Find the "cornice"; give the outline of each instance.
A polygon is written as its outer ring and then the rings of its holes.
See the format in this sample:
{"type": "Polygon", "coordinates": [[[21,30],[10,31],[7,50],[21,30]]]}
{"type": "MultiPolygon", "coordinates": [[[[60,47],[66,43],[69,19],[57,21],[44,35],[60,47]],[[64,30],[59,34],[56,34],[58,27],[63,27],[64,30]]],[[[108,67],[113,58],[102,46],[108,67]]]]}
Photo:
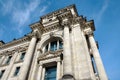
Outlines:
{"type": "Polygon", "coordinates": [[[88,28],[90,27],[93,31],[95,31],[94,20],[89,20],[91,21],[87,21],[85,24],[87,29],[88,28]]]}
{"type": "Polygon", "coordinates": [[[54,16],[58,16],[57,15],[65,13],[67,11],[71,11],[69,10],[73,8],[75,11],[76,15],[78,15],[75,5],[73,5],[75,4],[71,5],[61,9],[58,9],[58,10],[48,14],[41,17],[41,19],[48,18],[50,18],[54,16]]]}
{"type": "Polygon", "coordinates": [[[62,26],[61,28],[59,23],[55,23],[55,24],[47,26],[48,27],[44,27],[43,32],[44,33],[46,33],[57,29],[62,28],[62,26]]]}
{"type": "Polygon", "coordinates": [[[9,50],[10,49],[2,51],[1,50],[0,55],[10,55],[15,53],[16,52],[26,51],[28,49],[28,45],[22,46],[21,45],[16,47],[15,47],[9,50]]]}
{"type": "Polygon", "coordinates": [[[72,18],[73,16],[70,10],[69,10],[65,12],[59,15],[58,14],[59,19],[63,20],[67,18],[68,19],[72,18]]]}
{"type": "Polygon", "coordinates": [[[0,46],[0,49],[6,48],[17,44],[24,43],[22,42],[30,41],[30,37],[29,36],[25,36],[19,39],[15,40],[14,40],[10,42],[0,46]]]}
{"type": "Polygon", "coordinates": [[[38,22],[31,24],[30,27],[33,31],[36,29],[38,29],[42,34],[43,28],[43,26],[41,22],[38,22]]]}

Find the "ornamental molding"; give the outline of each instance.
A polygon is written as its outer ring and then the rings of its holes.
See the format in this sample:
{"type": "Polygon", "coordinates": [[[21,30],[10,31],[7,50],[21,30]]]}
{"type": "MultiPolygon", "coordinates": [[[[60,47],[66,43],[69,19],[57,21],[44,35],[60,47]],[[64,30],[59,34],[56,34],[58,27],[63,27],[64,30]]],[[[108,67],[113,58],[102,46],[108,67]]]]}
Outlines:
{"type": "Polygon", "coordinates": [[[45,27],[44,26],[43,33],[43,34],[48,32],[52,31],[63,28],[59,26],[61,25],[59,23],[55,23],[55,24],[45,27]]]}
{"type": "Polygon", "coordinates": [[[20,44],[31,40],[31,38],[27,36],[24,37],[19,39],[14,40],[10,42],[0,46],[0,50],[4,48],[8,48],[12,46],[20,44]]]}
{"type": "Polygon", "coordinates": [[[85,35],[92,36],[93,34],[93,30],[90,28],[85,28],[87,29],[83,29],[85,30],[83,31],[85,35]]]}
{"type": "Polygon", "coordinates": [[[10,49],[2,51],[1,50],[0,55],[10,55],[16,53],[14,52],[19,52],[26,51],[28,49],[28,45],[24,45],[26,46],[18,46],[9,50],[10,49]]]}
{"type": "Polygon", "coordinates": [[[48,14],[41,17],[41,19],[46,19],[47,17],[47,19],[51,18],[55,16],[57,16],[71,10],[72,9],[74,9],[77,16],[77,12],[75,6],[75,5],[71,5],[66,7],[62,9],[60,9],[58,10],[48,14]]]}
{"type": "Polygon", "coordinates": [[[42,33],[44,26],[43,28],[43,24],[41,22],[38,22],[31,24],[30,27],[32,30],[33,31],[37,29],[38,33],[42,34],[43,32],[42,33]]]}
{"type": "Polygon", "coordinates": [[[45,59],[50,59],[60,56],[62,54],[63,50],[59,50],[55,51],[49,51],[43,54],[42,54],[38,57],[38,61],[47,60],[45,59]]]}
{"type": "Polygon", "coordinates": [[[91,28],[92,31],[95,31],[94,21],[92,20],[88,21],[85,23],[85,28],[91,28]]]}

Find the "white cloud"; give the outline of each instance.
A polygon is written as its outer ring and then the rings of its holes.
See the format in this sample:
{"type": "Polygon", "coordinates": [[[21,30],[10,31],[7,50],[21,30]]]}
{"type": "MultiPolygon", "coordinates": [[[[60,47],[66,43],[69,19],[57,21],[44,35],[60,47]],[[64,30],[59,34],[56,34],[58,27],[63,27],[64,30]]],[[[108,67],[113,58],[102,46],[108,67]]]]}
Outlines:
{"type": "Polygon", "coordinates": [[[39,14],[42,14],[46,11],[47,7],[48,6],[46,6],[41,3],[45,0],[32,0],[27,2],[23,1],[19,1],[11,0],[10,1],[8,0],[4,1],[0,0],[0,4],[2,5],[1,11],[2,9],[2,14],[5,15],[9,15],[11,17],[11,21],[10,22],[15,26],[11,28],[14,30],[17,30],[20,35],[22,35],[20,34],[24,31],[22,30],[26,27],[24,27],[26,24],[29,25],[28,23],[31,19],[31,16],[36,15],[37,15],[36,12],[39,14]],[[39,13],[38,12],[39,10],[39,13]]]}
{"type": "Polygon", "coordinates": [[[5,15],[8,13],[12,12],[12,11],[14,7],[12,6],[14,6],[13,2],[14,4],[14,0],[9,0],[11,1],[7,0],[5,2],[1,0],[0,0],[0,4],[3,6],[1,6],[2,14],[5,15]]]}
{"type": "MultiPolygon", "coordinates": [[[[27,3],[27,7],[24,7],[26,8],[21,10],[17,9],[13,12],[13,14],[12,21],[17,23],[18,24],[16,28],[19,32],[21,34],[22,33],[22,29],[23,27],[22,26],[29,21],[31,13],[32,12],[39,6],[40,2],[39,0],[34,0],[36,1],[31,1],[28,5],[27,3]]],[[[22,5],[21,4],[21,6],[22,6],[22,5]]]]}
{"type": "Polygon", "coordinates": [[[95,14],[97,24],[98,23],[101,21],[103,15],[107,9],[108,8],[109,0],[105,0],[101,8],[98,12],[98,13],[95,14]]]}

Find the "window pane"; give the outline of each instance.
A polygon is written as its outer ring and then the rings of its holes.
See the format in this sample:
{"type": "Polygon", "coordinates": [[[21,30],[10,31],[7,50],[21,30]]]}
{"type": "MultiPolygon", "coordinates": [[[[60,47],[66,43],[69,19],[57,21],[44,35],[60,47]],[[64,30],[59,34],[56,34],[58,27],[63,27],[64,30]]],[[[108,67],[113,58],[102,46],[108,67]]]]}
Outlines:
{"type": "Polygon", "coordinates": [[[25,52],[21,54],[20,60],[23,60],[25,55],[25,52]]]}
{"type": "Polygon", "coordinates": [[[14,76],[17,76],[20,70],[20,67],[17,67],[15,71],[14,76]]]}
{"type": "Polygon", "coordinates": [[[2,70],[0,73],[0,77],[1,79],[3,75],[5,71],[5,70],[2,70]]]}
{"type": "Polygon", "coordinates": [[[51,42],[50,50],[53,51],[57,50],[57,41],[53,41],[55,42],[51,42]]]}
{"type": "Polygon", "coordinates": [[[62,49],[63,47],[62,41],[59,41],[59,49],[62,49]]]}
{"type": "Polygon", "coordinates": [[[45,52],[49,51],[48,50],[48,43],[45,48],[45,52]]]}
{"type": "Polygon", "coordinates": [[[12,57],[13,56],[9,56],[6,62],[6,64],[9,64],[12,57]]]}
{"type": "Polygon", "coordinates": [[[56,80],[56,66],[53,67],[47,68],[46,69],[45,80],[56,80]]]}

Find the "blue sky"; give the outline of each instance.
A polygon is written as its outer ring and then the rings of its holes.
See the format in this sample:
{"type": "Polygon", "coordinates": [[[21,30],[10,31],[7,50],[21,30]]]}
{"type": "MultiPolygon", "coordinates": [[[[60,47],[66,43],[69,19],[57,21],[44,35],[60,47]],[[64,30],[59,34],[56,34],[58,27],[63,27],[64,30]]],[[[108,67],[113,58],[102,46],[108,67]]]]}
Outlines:
{"type": "Polygon", "coordinates": [[[108,76],[110,80],[120,80],[120,61],[119,63],[120,57],[120,40],[119,42],[120,37],[119,32],[120,34],[120,7],[119,5],[120,1],[118,0],[0,0],[0,40],[2,40],[6,42],[10,42],[11,41],[15,38],[19,38],[30,32],[32,30],[29,28],[29,24],[39,21],[40,17],[41,16],[58,9],[61,8],[63,8],[71,4],[75,4],[77,8],[79,15],[84,15],[82,16],[87,17],[88,20],[94,19],[95,24],[96,28],[95,35],[95,39],[98,41],[99,45],[99,49],[104,65],[108,76]]]}

